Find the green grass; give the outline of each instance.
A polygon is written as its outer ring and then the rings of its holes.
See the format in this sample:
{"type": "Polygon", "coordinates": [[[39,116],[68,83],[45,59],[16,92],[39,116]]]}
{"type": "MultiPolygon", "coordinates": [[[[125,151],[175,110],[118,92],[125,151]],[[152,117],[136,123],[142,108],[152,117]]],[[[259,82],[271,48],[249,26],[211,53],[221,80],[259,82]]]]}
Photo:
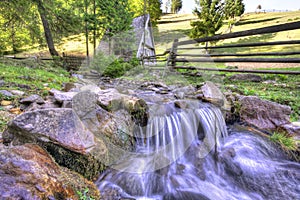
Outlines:
{"type": "Polygon", "coordinates": [[[286,134],[282,133],[274,132],[276,133],[272,133],[274,134],[270,136],[270,140],[278,144],[283,148],[286,150],[290,150],[293,151],[297,150],[298,146],[297,145],[297,141],[292,137],[287,136],[286,134]]]}
{"type": "MultiPolygon", "coordinates": [[[[56,89],[62,89],[62,84],[66,82],[70,82],[74,81],[66,70],[56,66],[54,63],[38,63],[33,60],[14,61],[7,59],[0,59],[0,80],[4,80],[4,85],[0,87],[0,90],[5,90],[9,91],[14,90],[19,90],[25,92],[25,96],[32,94],[38,94],[43,97],[49,94],[49,89],[55,88],[56,89]]],[[[13,96],[15,97],[6,97],[0,94],[0,102],[3,100],[8,100],[12,102],[12,106],[16,108],[19,106],[19,99],[23,97],[13,96]]],[[[7,123],[11,118],[1,113],[0,122],[0,133],[5,129],[7,123]]],[[[4,113],[4,108],[0,106],[0,111],[4,113]]]]}
{"type": "Polygon", "coordinates": [[[0,88],[0,89],[4,89],[8,90],[15,89],[19,89],[24,90],[26,87],[26,92],[33,93],[37,92],[38,93],[42,92],[47,91],[47,88],[51,88],[60,89],[62,85],[62,83],[70,81],[69,74],[64,70],[60,68],[36,69],[38,68],[24,67],[16,66],[1,64],[0,62],[0,77],[5,81],[6,85],[0,88]]]}

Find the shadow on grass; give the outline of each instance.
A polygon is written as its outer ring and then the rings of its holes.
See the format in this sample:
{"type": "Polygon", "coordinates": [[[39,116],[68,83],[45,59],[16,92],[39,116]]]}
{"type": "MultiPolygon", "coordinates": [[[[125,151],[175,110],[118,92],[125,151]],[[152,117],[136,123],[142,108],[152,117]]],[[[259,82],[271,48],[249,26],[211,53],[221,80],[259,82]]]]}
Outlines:
{"type": "MultiPolygon", "coordinates": [[[[270,34],[266,34],[242,38],[235,42],[226,43],[222,43],[222,45],[217,45],[219,46],[228,45],[241,44],[254,43],[263,42],[267,42],[269,41],[276,36],[276,33],[268,33],[270,34]]],[[[251,49],[252,47],[239,47],[235,48],[231,47],[232,48],[216,49],[212,49],[212,52],[217,53],[248,53],[251,49]]],[[[261,47],[253,47],[254,48],[264,49],[261,47]]],[[[269,49],[273,47],[267,46],[268,50],[269,49]]],[[[260,52],[262,52],[261,50],[260,52]]]]}
{"type": "Polygon", "coordinates": [[[175,30],[169,30],[160,32],[154,31],[155,32],[154,36],[157,43],[167,43],[172,42],[176,39],[179,39],[188,36],[191,30],[192,29],[181,30],[183,29],[179,29],[175,30]]]}
{"type": "Polygon", "coordinates": [[[163,20],[158,22],[158,24],[169,24],[174,23],[185,22],[189,22],[193,20],[195,20],[195,18],[187,18],[189,19],[175,20],[163,20]]]}
{"type": "Polygon", "coordinates": [[[266,22],[272,21],[275,20],[282,18],[280,17],[273,17],[275,18],[270,18],[258,20],[242,20],[236,23],[235,25],[238,26],[250,24],[252,24],[266,22]]]}

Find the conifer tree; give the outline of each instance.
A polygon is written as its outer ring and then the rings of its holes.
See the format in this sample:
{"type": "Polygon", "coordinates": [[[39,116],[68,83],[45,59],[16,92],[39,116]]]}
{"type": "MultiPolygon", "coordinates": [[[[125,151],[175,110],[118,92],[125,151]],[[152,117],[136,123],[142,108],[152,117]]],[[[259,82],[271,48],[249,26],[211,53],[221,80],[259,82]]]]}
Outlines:
{"type": "Polygon", "coordinates": [[[225,17],[228,21],[228,26],[231,33],[231,31],[233,26],[236,22],[237,21],[236,17],[238,17],[242,15],[244,13],[245,9],[245,5],[244,5],[242,0],[226,0],[225,3],[224,11],[225,17]]]}
{"type": "Polygon", "coordinates": [[[182,8],[182,0],[172,0],[171,9],[172,7],[172,13],[178,13],[182,8]]]}
{"type": "Polygon", "coordinates": [[[190,37],[193,38],[197,38],[211,36],[215,35],[215,34],[221,27],[223,23],[223,17],[224,19],[223,10],[223,6],[221,0],[199,0],[201,1],[196,1],[200,7],[195,9],[194,12],[198,17],[200,19],[197,21],[191,22],[192,29],[190,33],[190,37]]]}

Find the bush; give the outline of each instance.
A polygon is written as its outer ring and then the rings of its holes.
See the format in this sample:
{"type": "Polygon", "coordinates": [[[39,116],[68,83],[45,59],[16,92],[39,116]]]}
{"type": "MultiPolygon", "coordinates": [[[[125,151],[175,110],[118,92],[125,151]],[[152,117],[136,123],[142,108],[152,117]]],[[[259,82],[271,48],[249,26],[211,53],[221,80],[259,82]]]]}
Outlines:
{"type": "Polygon", "coordinates": [[[113,55],[106,55],[102,52],[99,52],[92,61],[90,67],[91,65],[91,69],[93,69],[100,73],[103,76],[105,76],[113,78],[117,78],[122,76],[128,71],[138,66],[140,62],[137,58],[133,58],[128,61],[124,61],[124,60],[113,55]]]}
{"type": "Polygon", "coordinates": [[[122,59],[118,59],[116,60],[107,67],[104,71],[102,75],[105,76],[107,76],[113,78],[117,78],[123,76],[127,72],[135,67],[137,67],[139,64],[139,62],[136,58],[132,59],[128,62],[123,61],[122,59]]]}

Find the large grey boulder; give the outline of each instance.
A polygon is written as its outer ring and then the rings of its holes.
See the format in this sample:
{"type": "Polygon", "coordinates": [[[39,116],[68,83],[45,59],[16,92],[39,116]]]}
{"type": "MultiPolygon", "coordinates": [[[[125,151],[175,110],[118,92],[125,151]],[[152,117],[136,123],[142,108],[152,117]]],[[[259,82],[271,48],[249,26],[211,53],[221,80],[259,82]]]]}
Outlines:
{"type": "Polygon", "coordinates": [[[286,124],[290,124],[290,119],[289,115],[291,114],[291,107],[283,105],[273,102],[261,99],[255,96],[241,96],[238,101],[240,117],[241,120],[249,124],[257,127],[261,129],[270,130],[275,130],[280,127],[286,124]]]}
{"type": "Polygon", "coordinates": [[[52,109],[38,110],[31,112],[27,112],[19,116],[9,123],[8,128],[3,134],[4,143],[11,143],[14,145],[20,145],[28,143],[35,143],[45,148],[54,158],[58,163],[82,174],[87,178],[91,178],[104,168],[104,162],[107,151],[105,144],[100,138],[95,138],[94,134],[87,129],[76,114],[72,109],[59,109],[52,109]]]}
{"type": "Polygon", "coordinates": [[[77,191],[83,192],[87,187],[89,191],[89,196],[99,200],[99,192],[93,183],[85,179],[80,175],[65,168],[58,166],[44,149],[34,144],[27,144],[19,146],[7,147],[0,143],[0,199],[7,199],[11,200],[22,199],[42,200],[47,199],[80,199],[77,195],[77,191]]]}

